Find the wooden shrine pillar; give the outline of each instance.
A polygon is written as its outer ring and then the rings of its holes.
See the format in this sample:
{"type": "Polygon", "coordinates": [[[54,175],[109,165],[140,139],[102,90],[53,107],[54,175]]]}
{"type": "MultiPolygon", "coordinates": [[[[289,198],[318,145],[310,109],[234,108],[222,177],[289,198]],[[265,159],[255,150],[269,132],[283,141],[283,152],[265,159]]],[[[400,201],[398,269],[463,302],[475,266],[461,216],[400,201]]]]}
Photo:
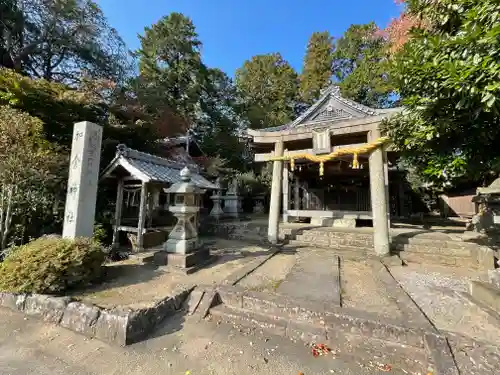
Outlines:
{"type": "MultiPolygon", "coordinates": [[[[384,151],[383,147],[378,147],[369,155],[369,166],[370,188],[372,216],[373,221],[374,243],[374,247],[375,251],[378,256],[385,256],[390,253],[389,236],[388,202],[385,174],[384,161],[384,151]]],[[[379,129],[374,129],[368,133],[368,140],[372,142],[381,137],[379,129]]]]}
{"type": "MultiPolygon", "coordinates": [[[[268,239],[272,244],[277,244],[279,239],[279,226],[280,206],[283,171],[283,161],[273,161],[273,169],[271,191],[269,214],[268,231],[268,239]]],[[[275,143],[274,157],[279,157],[283,156],[283,141],[279,141],[275,143]]]]}
{"type": "Polygon", "coordinates": [[[144,247],[143,244],[143,239],[147,213],[148,183],[146,182],[142,182],[140,202],[139,213],[138,227],[137,234],[137,245],[138,251],[142,251],[144,247]]]}
{"type": "Polygon", "coordinates": [[[119,248],[119,229],[121,222],[123,202],[124,182],[123,178],[118,178],[117,194],[115,206],[115,212],[112,243],[112,248],[119,248]]]}

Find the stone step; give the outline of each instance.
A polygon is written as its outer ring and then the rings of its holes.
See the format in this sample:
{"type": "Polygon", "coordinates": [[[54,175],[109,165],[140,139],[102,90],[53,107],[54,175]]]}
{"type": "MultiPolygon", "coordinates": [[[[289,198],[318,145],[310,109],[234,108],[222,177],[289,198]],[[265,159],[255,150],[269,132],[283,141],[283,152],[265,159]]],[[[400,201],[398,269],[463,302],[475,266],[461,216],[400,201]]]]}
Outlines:
{"type": "Polygon", "coordinates": [[[326,231],[316,230],[304,230],[296,233],[296,236],[301,236],[321,238],[330,238],[349,239],[366,240],[368,241],[373,240],[373,235],[370,233],[363,233],[340,231],[324,230],[326,231]]]}
{"type": "Polygon", "coordinates": [[[447,247],[439,243],[422,245],[416,244],[404,244],[392,243],[390,248],[394,251],[401,252],[425,254],[431,254],[444,256],[459,257],[470,257],[471,253],[470,249],[447,247]]]}
{"type": "Polygon", "coordinates": [[[320,243],[328,245],[334,247],[344,246],[363,247],[373,247],[373,240],[368,240],[356,238],[347,238],[325,237],[327,236],[317,237],[306,234],[301,235],[297,235],[295,239],[302,242],[315,243],[320,243]]]}
{"type": "MultiPolygon", "coordinates": [[[[391,248],[398,251],[405,251],[429,253],[437,253],[447,255],[468,256],[470,251],[478,248],[478,244],[465,243],[457,241],[451,241],[424,239],[409,239],[393,238],[391,248]]],[[[367,240],[363,238],[351,238],[353,237],[342,238],[323,236],[316,237],[309,234],[302,234],[296,236],[295,240],[304,243],[314,244],[318,246],[331,248],[354,247],[360,247],[368,249],[373,249],[373,239],[367,240]]]]}
{"type": "Polygon", "coordinates": [[[260,328],[267,328],[275,333],[292,337],[296,334],[292,331],[301,329],[304,336],[322,335],[331,338],[340,333],[372,338],[410,346],[415,348],[424,349],[424,331],[420,328],[402,324],[392,320],[387,320],[375,314],[363,311],[340,307],[316,301],[304,300],[297,298],[288,298],[282,295],[248,291],[233,287],[227,287],[219,289],[219,296],[222,303],[210,309],[210,315],[229,317],[233,322],[237,321],[243,324],[256,326],[260,328]]]}
{"type": "Polygon", "coordinates": [[[399,256],[403,261],[407,263],[428,264],[435,264],[454,267],[466,267],[476,269],[477,265],[474,261],[472,257],[455,256],[436,254],[418,252],[400,251],[399,256]]]}
{"type": "Polygon", "coordinates": [[[411,373],[422,373],[430,364],[429,358],[425,350],[421,347],[407,346],[376,339],[366,336],[352,335],[341,330],[333,329],[328,330],[325,326],[306,324],[277,316],[268,316],[254,312],[227,306],[222,304],[210,309],[210,318],[218,324],[230,324],[241,331],[245,328],[260,334],[284,337],[296,343],[301,342],[306,344],[321,343],[336,351],[335,356],[349,362],[369,365],[374,358],[380,358],[385,363],[390,363],[392,368],[390,373],[400,375],[411,373]]]}
{"type": "Polygon", "coordinates": [[[374,252],[373,248],[368,248],[352,246],[343,246],[333,247],[328,244],[320,243],[319,241],[313,242],[308,242],[293,240],[289,241],[287,247],[298,248],[321,248],[329,250],[334,254],[339,256],[345,259],[354,260],[358,260],[365,259],[368,257],[374,256],[374,252]]]}

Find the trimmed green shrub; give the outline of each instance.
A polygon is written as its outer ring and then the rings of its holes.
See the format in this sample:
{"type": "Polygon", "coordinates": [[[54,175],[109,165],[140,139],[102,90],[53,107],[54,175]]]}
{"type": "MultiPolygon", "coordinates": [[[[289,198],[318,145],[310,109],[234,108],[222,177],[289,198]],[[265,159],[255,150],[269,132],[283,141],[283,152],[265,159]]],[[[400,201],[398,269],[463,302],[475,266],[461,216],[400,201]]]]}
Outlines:
{"type": "Polygon", "coordinates": [[[0,291],[23,293],[34,293],[57,294],[72,288],[86,285],[99,279],[102,275],[105,256],[98,243],[91,239],[80,239],[72,240],[51,236],[45,236],[17,248],[11,252],[0,265],[0,291]]]}

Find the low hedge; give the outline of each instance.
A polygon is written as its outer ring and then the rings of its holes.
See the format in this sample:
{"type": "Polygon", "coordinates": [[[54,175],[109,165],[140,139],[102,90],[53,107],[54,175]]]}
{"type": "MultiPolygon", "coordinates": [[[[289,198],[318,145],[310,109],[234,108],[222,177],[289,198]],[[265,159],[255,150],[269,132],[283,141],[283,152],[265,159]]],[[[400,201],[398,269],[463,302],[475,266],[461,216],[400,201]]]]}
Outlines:
{"type": "Polygon", "coordinates": [[[17,248],[13,249],[0,265],[0,291],[19,293],[30,293],[59,294],[64,291],[89,284],[99,279],[102,275],[105,256],[98,243],[91,239],[82,239],[70,240],[49,236],[37,239],[17,248]]]}

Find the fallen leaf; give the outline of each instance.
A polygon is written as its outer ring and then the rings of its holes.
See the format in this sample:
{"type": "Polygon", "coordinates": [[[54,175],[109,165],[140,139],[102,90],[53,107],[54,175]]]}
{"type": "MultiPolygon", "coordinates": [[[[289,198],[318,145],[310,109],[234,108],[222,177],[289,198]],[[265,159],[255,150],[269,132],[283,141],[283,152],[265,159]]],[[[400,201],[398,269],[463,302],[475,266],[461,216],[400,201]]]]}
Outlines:
{"type": "Polygon", "coordinates": [[[392,366],[388,364],[383,364],[385,365],[379,365],[379,369],[382,371],[387,372],[391,371],[392,367],[392,366]]]}

